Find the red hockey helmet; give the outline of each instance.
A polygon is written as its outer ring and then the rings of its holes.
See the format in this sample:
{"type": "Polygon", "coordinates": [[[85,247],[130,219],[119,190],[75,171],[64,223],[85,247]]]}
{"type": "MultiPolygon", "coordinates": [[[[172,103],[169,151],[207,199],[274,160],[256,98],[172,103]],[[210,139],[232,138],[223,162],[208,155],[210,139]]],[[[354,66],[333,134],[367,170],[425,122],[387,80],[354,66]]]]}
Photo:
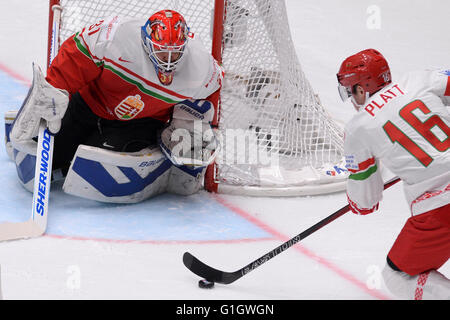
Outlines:
{"type": "Polygon", "coordinates": [[[164,72],[170,72],[174,71],[177,64],[181,61],[187,41],[188,37],[187,37],[189,30],[182,15],[175,11],[171,10],[161,10],[152,15],[141,29],[141,37],[145,48],[151,60],[156,68],[164,72]]]}
{"type": "Polygon", "coordinates": [[[337,75],[339,86],[339,92],[342,100],[344,101],[351,97],[355,84],[362,86],[365,91],[372,95],[390,83],[391,83],[391,76],[390,69],[386,60],[381,53],[373,49],[366,49],[349,57],[344,60],[337,75]]]}

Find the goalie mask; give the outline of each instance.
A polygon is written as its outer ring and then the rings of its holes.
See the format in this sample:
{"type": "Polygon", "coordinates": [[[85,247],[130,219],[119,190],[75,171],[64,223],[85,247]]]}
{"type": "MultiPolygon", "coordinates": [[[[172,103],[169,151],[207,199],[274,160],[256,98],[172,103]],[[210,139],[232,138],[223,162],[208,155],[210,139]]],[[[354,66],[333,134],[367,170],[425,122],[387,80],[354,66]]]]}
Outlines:
{"type": "Polygon", "coordinates": [[[187,43],[187,37],[189,30],[183,17],[175,11],[171,10],[162,10],[152,15],[141,29],[141,36],[144,47],[154,65],[161,83],[168,85],[172,82],[173,72],[181,61],[184,55],[184,51],[187,43]]]}

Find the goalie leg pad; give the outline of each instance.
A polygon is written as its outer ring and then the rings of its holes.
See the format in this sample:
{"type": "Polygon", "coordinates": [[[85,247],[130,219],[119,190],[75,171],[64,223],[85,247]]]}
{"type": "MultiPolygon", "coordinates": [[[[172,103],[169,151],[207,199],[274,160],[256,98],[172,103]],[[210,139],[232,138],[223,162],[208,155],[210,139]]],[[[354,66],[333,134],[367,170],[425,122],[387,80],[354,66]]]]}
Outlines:
{"type": "Polygon", "coordinates": [[[12,156],[15,163],[19,181],[24,187],[27,191],[33,192],[35,172],[37,143],[33,141],[34,143],[34,148],[32,147],[32,143],[28,144],[29,149],[27,151],[23,147],[21,151],[12,147],[12,156]]]}
{"type": "Polygon", "coordinates": [[[7,111],[4,116],[5,132],[5,147],[7,154],[10,159],[14,161],[13,148],[10,138],[10,133],[12,125],[16,117],[17,113],[17,111],[7,111]]]}
{"type": "MultiPolygon", "coordinates": [[[[19,181],[27,191],[33,192],[35,174],[36,162],[37,142],[31,139],[27,142],[23,142],[18,144],[14,144],[10,142],[7,142],[7,147],[10,148],[11,160],[15,163],[19,181]]],[[[51,182],[62,179],[63,179],[63,175],[59,169],[57,169],[52,171],[51,182]]]]}
{"type": "Polygon", "coordinates": [[[168,178],[167,192],[182,195],[190,195],[195,193],[201,189],[203,185],[204,176],[206,171],[206,167],[199,167],[177,166],[172,166],[170,173],[169,180],[168,178]]]}
{"type": "MultiPolygon", "coordinates": [[[[12,142],[9,137],[11,126],[17,114],[17,111],[9,111],[5,113],[5,136],[6,150],[10,159],[15,163],[19,181],[26,190],[33,192],[36,162],[37,141],[30,139],[27,141],[12,142]]],[[[51,182],[64,178],[61,170],[57,169],[52,171],[51,182]]]]}
{"type": "Polygon", "coordinates": [[[5,148],[9,158],[15,163],[19,181],[26,190],[33,192],[35,169],[37,142],[31,139],[25,142],[17,143],[13,144],[10,138],[10,134],[13,122],[16,118],[18,111],[7,111],[4,116],[5,130],[5,148]]]}
{"type": "Polygon", "coordinates": [[[63,188],[66,193],[81,197],[103,202],[118,203],[137,203],[157,195],[166,191],[167,184],[172,164],[161,152],[158,148],[146,148],[138,152],[130,153],[112,151],[84,145],[80,145],[78,148],[68,172],[63,188]]]}

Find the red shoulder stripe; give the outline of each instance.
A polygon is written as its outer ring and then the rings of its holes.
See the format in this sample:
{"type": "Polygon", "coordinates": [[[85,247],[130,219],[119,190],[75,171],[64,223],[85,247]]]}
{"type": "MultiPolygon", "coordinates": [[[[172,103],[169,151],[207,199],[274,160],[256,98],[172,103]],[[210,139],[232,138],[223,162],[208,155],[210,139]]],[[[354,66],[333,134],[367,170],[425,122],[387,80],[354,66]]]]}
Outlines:
{"type": "Polygon", "coordinates": [[[446,90],[444,94],[446,96],[450,96],[450,75],[448,78],[446,90]]]}
{"type": "Polygon", "coordinates": [[[375,159],[376,158],[372,157],[358,164],[358,168],[357,170],[353,169],[347,169],[351,172],[354,173],[365,170],[371,166],[375,164],[375,159]]]}

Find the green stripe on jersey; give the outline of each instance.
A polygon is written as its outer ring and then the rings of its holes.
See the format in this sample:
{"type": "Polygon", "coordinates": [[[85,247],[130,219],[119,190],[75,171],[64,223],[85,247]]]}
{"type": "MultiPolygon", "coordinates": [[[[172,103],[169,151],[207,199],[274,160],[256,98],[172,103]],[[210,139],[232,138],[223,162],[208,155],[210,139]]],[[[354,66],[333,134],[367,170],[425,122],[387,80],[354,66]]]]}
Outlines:
{"type": "Polygon", "coordinates": [[[89,58],[92,59],[94,58],[90,55],[90,54],[88,49],[84,46],[83,47],[82,41],[78,38],[79,34],[79,32],[77,32],[74,37],[74,40],[78,49],[89,58]]]}
{"type": "Polygon", "coordinates": [[[166,97],[158,93],[145,88],[143,84],[133,79],[132,79],[117,69],[106,63],[105,62],[104,67],[104,68],[109,70],[121,78],[125,81],[132,84],[136,86],[144,93],[160,100],[164,101],[168,103],[175,104],[181,101],[186,100],[181,98],[179,100],[175,100],[168,97],[166,97]]]}
{"type": "Polygon", "coordinates": [[[349,179],[358,180],[364,180],[368,178],[374,173],[377,171],[377,165],[375,165],[370,167],[366,170],[366,171],[354,174],[350,174],[349,177],[349,179]]]}

